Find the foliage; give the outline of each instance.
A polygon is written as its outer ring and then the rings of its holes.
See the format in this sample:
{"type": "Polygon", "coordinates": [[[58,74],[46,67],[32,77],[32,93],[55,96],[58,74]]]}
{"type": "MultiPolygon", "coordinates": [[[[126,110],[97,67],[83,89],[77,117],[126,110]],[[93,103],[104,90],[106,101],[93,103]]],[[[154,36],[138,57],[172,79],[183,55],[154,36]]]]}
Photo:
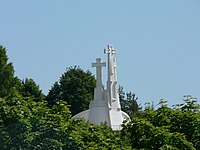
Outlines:
{"type": "Polygon", "coordinates": [[[71,119],[71,115],[68,106],[64,101],[59,101],[50,109],[45,101],[36,102],[31,99],[25,100],[23,98],[17,91],[13,91],[8,97],[0,99],[0,137],[0,145],[1,149],[21,149],[25,150],[34,149],[75,149],[73,150],[82,149],[131,149],[127,146],[121,141],[119,132],[114,132],[112,131],[104,125],[100,126],[95,125],[91,125],[83,120],[75,120],[71,119]]]}
{"type": "Polygon", "coordinates": [[[0,127],[1,125],[0,147],[3,149],[52,149],[57,148],[62,145],[62,141],[60,141],[62,134],[60,134],[60,130],[64,127],[66,127],[67,123],[71,116],[68,107],[65,103],[61,101],[55,105],[50,110],[46,102],[36,102],[31,99],[25,101],[23,98],[17,91],[13,91],[9,96],[4,99],[0,99],[1,103],[0,108],[0,127]]]}
{"type": "Polygon", "coordinates": [[[29,79],[27,78],[21,82],[21,89],[20,93],[21,93],[23,97],[31,97],[35,99],[35,101],[43,100],[45,97],[43,93],[42,94],[42,90],[39,89],[39,87],[33,79],[29,79]]]}
{"type": "Polygon", "coordinates": [[[184,104],[180,104],[181,107],[173,109],[167,106],[166,101],[162,100],[161,99],[160,106],[156,111],[150,108],[144,110],[142,118],[132,118],[132,121],[128,125],[123,128],[122,134],[127,138],[134,148],[138,148],[142,146],[142,148],[151,149],[162,149],[167,148],[176,149],[174,148],[181,149],[200,149],[200,113],[198,108],[198,104],[196,103],[196,99],[190,96],[186,96],[184,100],[185,102],[184,104]],[[188,109],[182,109],[186,107],[188,109]],[[195,104],[194,102],[195,99],[195,104]]]}
{"type": "Polygon", "coordinates": [[[4,97],[7,96],[14,86],[18,83],[18,79],[15,77],[14,76],[14,68],[12,64],[13,63],[8,62],[8,56],[7,58],[6,48],[0,45],[0,97],[4,97]]]}
{"type": "Polygon", "coordinates": [[[26,145],[27,144],[25,139],[24,138],[29,130],[29,123],[27,122],[27,118],[24,116],[26,116],[28,112],[22,100],[22,96],[17,93],[17,92],[13,90],[9,95],[5,98],[0,99],[0,118],[1,124],[0,122],[1,130],[1,134],[0,139],[1,137],[0,144],[3,150],[4,149],[11,149],[13,148],[20,149],[22,145],[26,145]]]}
{"type": "Polygon", "coordinates": [[[138,97],[136,97],[135,93],[129,92],[128,92],[125,94],[124,90],[123,92],[123,87],[121,86],[120,85],[118,90],[119,92],[119,97],[122,111],[126,112],[130,117],[134,117],[138,115],[140,115],[140,114],[142,107],[139,107],[141,106],[137,103],[138,97]]]}
{"type": "Polygon", "coordinates": [[[14,88],[21,94],[25,97],[33,97],[38,100],[40,99],[44,99],[45,96],[36,84],[33,79],[29,79],[27,78],[23,81],[22,81],[17,77],[14,76],[14,68],[12,64],[13,63],[8,62],[8,57],[6,53],[6,48],[0,45],[0,97],[5,97],[10,94],[10,93],[13,89],[14,88]]]}
{"type": "Polygon", "coordinates": [[[121,103],[123,110],[133,117],[131,121],[123,125],[122,131],[113,131],[105,125],[92,125],[82,119],[78,120],[72,119],[71,116],[79,112],[88,108],[89,102],[93,97],[93,89],[95,85],[95,79],[89,71],[85,72],[78,67],[71,67],[67,69],[58,82],[53,85],[47,97],[48,103],[44,100],[44,96],[38,86],[33,79],[25,79],[23,82],[14,76],[14,70],[12,63],[8,63],[5,47],[0,46],[0,149],[5,150],[33,150],[60,149],[81,150],[85,149],[92,150],[113,150],[148,149],[172,150],[185,149],[191,150],[200,149],[200,106],[197,102],[197,99],[189,95],[184,96],[183,103],[174,105],[173,108],[167,106],[167,101],[161,100],[156,110],[154,104],[147,106],[143,112],[137,103],[137,99],[134,94],[130,92],[126,94],[123,92],[123,88],[119,89],[121,103]]]}
{"type": "MultiPolygon", "coordinates": [[[[167,107],[166,102],[162,100],[160,103],[160,107],[156,110],[148,108],[144,110],[142,117],[134,117],[128,124],[124,125],[122,131],[113,131],[104,125],[96,126],[98,125],[91,125],[83,120],[77,120],[71,119],[71,113],[67,104],[67,103],[61,100],[55,103],[51,109],[45,101],[34,102],[34,98],[30,97],[24,98],[15,88],[8,96],[0,99],[0,147],[2,150],[13,149],[25,150],[34,149],[38,150],[45,149],[70,149],[74,150],[91,149],[120,149],[159,149],[163,150],[168,149],[199,149],[200,121],[200,115],[198,110],[194,105],[185,111],[182,107],[187,108],[192,104],[189,102],[185,103],[178,108],[171,108],[167,107]]],[[[194,99],[190,96],[190,102],[194,99]]]]}
{"type": "Polygon", "coordinates": [[[91,72],[89,71],[84,71],[79,67],[76,66],[74,67],[67,68],[66,72],[61,76],[60,80],[53,85],[49,92],[47,96],[47,100],[50,106],[53,106],[56,102],[60,100],[64,100],[67,104],[71,105],[70,110],[73,116],[74,115],[80,112],[89,108],[89,104],[90,102],[93,98],[95,83],[95,79],[91,72]]]}
{"type": "Polygon", "coordinates": [[[174,132],[175,133],[170,133],[164,126],[160,127],[157,127],[145,119],[141,119],[135,118],[126,126],[125,125],[122,131],[122,136],[126,137],[126,140],[128,140],[132,147],[135,148],[139,149],[143,148],[146,149],[150,149],[154,150],[155,149],[159,149],[167,145],[168,145],[174,148],[181,149],[195,149],[192,144],[193,143],[188,142],[183,134],[178,133],[174,132]]]}

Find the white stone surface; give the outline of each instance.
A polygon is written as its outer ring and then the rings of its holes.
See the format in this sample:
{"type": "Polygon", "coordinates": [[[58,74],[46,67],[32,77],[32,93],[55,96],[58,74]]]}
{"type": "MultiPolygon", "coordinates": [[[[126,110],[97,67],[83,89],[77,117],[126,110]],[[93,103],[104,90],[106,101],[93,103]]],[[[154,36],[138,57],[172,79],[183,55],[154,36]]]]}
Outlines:
{"type": "Polygon", "coordinates": [[[121,107],[119,99],[118,89],[117,82],[116,59],[115,57],[116,51],[111,45],[110,45],[108,45],[107,49],[104,49],[104,54],[105,52],[108,56],[108,74],[107,87],[106,91],[103,87],[102,82],[102,67],[106,67],[106,63],[101,61],[101,57],[96,59],[96,63],[92,63],[92,67],[96,67],[96,80],[97,80],[95,89],[94,90],[94,100],[90,102],[89,110],[84,111],[74,116],[73,118],[84,118],[90,122],[91,124],[95,124],[99,125],[103,123],[106,123],[108,127],[110,127],[114,130],[121,130],[123,121],[129,121],[130,119],[128,115],[125,112],[121,111],[121,107]]]}
{"type": "Polygon", "coordinates": [[[106,63],[101,61],[101,58],[97,58],[96,61],[96,63],[92,63],[92,67],[96,67],[96,87],[94,93],[94,100],[101,100],[99,101],[103,100],[103,92],[104,88],[103,90],[102,79],[102,67],[106,67],[106,63]]]}

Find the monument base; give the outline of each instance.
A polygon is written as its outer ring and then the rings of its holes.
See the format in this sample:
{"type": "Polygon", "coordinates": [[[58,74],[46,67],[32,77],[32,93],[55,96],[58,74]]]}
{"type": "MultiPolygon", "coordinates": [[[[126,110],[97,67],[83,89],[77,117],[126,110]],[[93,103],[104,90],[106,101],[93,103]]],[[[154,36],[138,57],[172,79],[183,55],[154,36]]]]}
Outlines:
{"type": "Polygon", "coordinates": [[[105,124],[113,130],[116,131],[116,130],[120,130],[122,129],[122,125],[124,121],[129,122],[130,120],[129,116],[124,112],[120,110],[110,109],[107,106],[106,108],[104,103],[100,103],[103,104],[95,107],[92,102],[91,102],[90,106],[94,106],[87,110],[82,112],[74,116],[73,115],[73,119],[75,119],[84,118],[87,122],[88,120],[91,124],[102,125],[100,124],[105,124]]]}

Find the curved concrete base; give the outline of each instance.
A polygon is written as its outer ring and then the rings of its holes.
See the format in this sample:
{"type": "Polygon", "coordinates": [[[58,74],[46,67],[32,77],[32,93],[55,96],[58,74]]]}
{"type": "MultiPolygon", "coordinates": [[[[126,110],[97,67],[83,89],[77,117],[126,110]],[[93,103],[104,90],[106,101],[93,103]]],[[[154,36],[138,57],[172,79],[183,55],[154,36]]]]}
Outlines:
{"type": "Polygon", "coordinates": [[[89,114],[90,110],[86,110],[86,111],[81,112],[72,117],[72,119],[77,119],[84,118],[85,120],[89,120],[89,114]]]}
{"type": "Polygon", "coordinates": [[[121,130],[123,122],[128,122],[130,121],[130,117],[124,112],[120,110],[116,111],[118,110],[115,111],[111,109],[112,110],[109,110],[104,107],[103,110],[100,106],[100,109],[96,108],[91,110],[87,110],[79,113],[71,118],[75,119],[84,118],[85,120],[91,122],[89,123],[98,125],[106,123],[106,125],[114,130],[121,130]]]}

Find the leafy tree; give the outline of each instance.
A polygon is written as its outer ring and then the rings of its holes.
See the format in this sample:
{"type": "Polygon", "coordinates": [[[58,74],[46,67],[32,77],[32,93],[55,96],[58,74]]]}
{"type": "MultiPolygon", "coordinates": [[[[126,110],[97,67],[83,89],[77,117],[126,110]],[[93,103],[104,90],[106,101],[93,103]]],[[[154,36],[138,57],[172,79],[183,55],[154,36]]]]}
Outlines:
{"type": "Polygon", "coordinates": [[[129,123],[124,125],[122,131],[113,131],[104,125],[92,125],[82,120],[71,119],[71,115],[68,104],[61,100],[57,102],[49,109],[47,102],[43,101],[35,102],[33,97],[24,98],[15,88],[9,95],[4,98],[0,98],[0,146],[1,150],[14,149],[24,150],[33,149],[39,150],[44,149],[70,149],[74,150],[81,149],[120,149],[159,149],[163,150],[168,149],[199,149],[199,134],[200,136],[199,112],[192,109],[190,110],[184,110],[180,109],[189,103],[186,103],[179,108],[174,109],[167,107],[165,101],[160,101],[160,107],[156,110],[149,108],[145,109],[142,118],[134,117],[129,123]]]}
{"type": "Polygon", "coordinates": [[[193,144],[196,149],[200,149],[200,120],[200,106],[197,102],[197,99],[189,95],[185,95],[183,99],[184,103],[177,105],[180,106],[180,107],[176,109],[174,107],[175,113],[171,117],[170,119],[172,124],[170,128],[171,131],[175,132],[179,132],[184,134],[185,135],[186,135],[187,140],[193,143],[193,144]]]}
{"type": "Polygon", "coordinates": [[[36,102],[29,97],[29,99],[24,99],[17,91],[13,91],[5,98],[1,98],[0,101],[0,147],[2,150],[11,149],[27,150],[32,149],[40,150],[43,149],[73,149],[71,150],[84,149],[130,149],[130,146],[126,146],[126,144],[122,141],[121,141],[119,132],[114,132],[110,129],[103,125],[99,126],[95,125],[91,125],[83,120],[75,120],[71,119],[70,111],[66,102],[62,101],[56,102],[52,108],[49,108],[47,104],[43,101],[36,102]]]}
{"type": "Polygon", "coordinates": [[[161,106],[156,110],[154,110],[150,108],[148,108],[144,111],[143,115],[143,119],[145,119],[151,123],[154,127],[161,128],[163,127],[168,130],[169,133],[173,134],[178,133],[183,135],[187,141],[192,143],[194,148],[199,149],[200,149],[200,141],[199,143],[200,135],[200,124],[199,120],[200,118],[200,114],[199,109],[197,109],[199,105],[196,102],[196,98],[194,98],[190,96],[186,96],[185,95],[184,100],[185,103],[176,105],[174,109],[167,106],[167,101],[161,100],[159,104],[161,106]]]}
{"type": "Polygon", "coordinates": [[[37,85],[33,79],[30,79],[26,78],[26,79],[22,81],[21,93],[23,97],[32,97],[37,101],[41,100],[45,98],[44,93],[43,95],[42,90],[40,90],[38,85],[37,85]]]}
{"type": "Polygon", "coordinates": [[[151,150],[158,149],[162,149],[165,147],[171,147],[171,149],[180,149],[195,150],[192,143],[187,141],[187,140],[183,134],[178,133],[174,132],[175,133],[170,133],[164,126],[160,127],[157,127],[145,119],[133,118],[131,122],[126,126],[125,125],[122,131],[122,137],[125,137],[125,140],[129,141],[129,142],[132,147],[132,148],[141,149],[153,149],[151,150]]]}
{"type": "Polygon", "coordinates": [[[30,122],[32,126],[32,132],[30,133],[31,139],[29,149],[61,149],[66,141],[67,138],[65,134],[68,131],[65,129],[68,129],[70,124],[69,122],[71,117],[68,107],[65,102],[61,101],[59,101],[54,105],[52,109],[49,109],[45,103],[36,103],[36,105],[32,111],[32,116],[31,114],[30,122]]]}
{"type": "Polygon", "coordinates": [[[183,111],[188,111],[196,113],[199,113],[200,111],[200,106],[197,102],[197,98],[193,97],[190,95],[186,95],[186,97],[185,95],[183,99],[184,103],[182,104],[180,104],[182,112],[183,111]]]}
{"type": "Polygon", "coordinates": [[[70,150],[93,149],[150,149],[170,150],[179,149],[200,149],[200,106],[197,102],[197,99],[191,96],[184,96],[183,103],[174,105],[173,108],[167,106],[167,101],[161,100],[158,106],[149,105],[143,112],[137,102],[136,96],[131,92],[125,94],[122,87],[119,88],[120,98],[123,111],[127,112],[132,118],[130,122],[124,125],[122,131],[113,131],[104,125],[92,125],[84,120],[77,120],[71,119],[71,116],[83,110],[88,109],[89,103],[93,98],[93,90],[95,86],[95,80],[93,75],[88,71],[84,71],[78,67],[70,67],[52,87],[48,94],[47,101],[44,101],[44,96],[38,86],[33,79],[26,79],[22,81],[14,76],[14,69],[11,63],[8,62],[8,58],[6,54],[6,49],[0,45],[0,149],[4,150],[11,149],[27,150],[32,149],[72,149],[70,150]],[[138,115],[138,112],[142,112],[142,115],[138,115]]]}
{"type": "Polygon", "coordinates": [[[6,98],[1,98],[0,101],[0,148],[4,150],[9,149],[17,149],[21,150],[36,149],[60,149],[65,141],[62,141],[64,133],[63,128],[68,129],[69,124],[69,120],[71,117],[68,107],[65,103],[61,101],[55,104],[51,110],[48,106],[44,101],[36,102],[32,99],[24,99],[18,92],[13,90],[6,98]]]}
{"type": "Polygon", "coordinates": [[[30,128],[30,123],[29,125],[28,120],[27,115],[28,117],[29,112],[25,104],[21,95],[14,89],[10,93],[7,97],[3,98],[0,99],[0,134],[1,132],[0,141],[0,145],[1,149],[22,149],[22,147],[27,146],[28,142],[26,139],[27,135],[28,132],[29,134],[30,128]]]}
{"type": "Polygon", "coordinates": [[[88,109],[89,105],[89,103],[93,98],[95,83],[95,79],[91,72],[89,71],[84,71],[79,67],[76,66],[74,67],[67,68],[66,72],[61,76],[60,80],[53,85],[49,92],[47,96],[47,100],[50,106],[52,107],[57,101],[62,100],[66,101],[71,107],[70,108],[72,115],[74,115],[84,110],[88,109]]]}
{"type": "Polygon", "coordinates": [[[132,117],[140,114],[140,109],[141,111],[142,107],[139,107],[141,106],[137,103],[138,97],[136,97],[135,93],[129,92],[128,92],[125,94],[124,90],[123,92],[123,87],[121,86],[120,85],[118,90],[119,92],[119,97],[122,111],[126,112],[129,116],[133,116],[132,117]]]}
{"type": "Polygon", "coordinates": [[[80,144],[81,149],[85,149],[94,150],[92,149],[99,150],[105,149],[118,150],[127,150],[131,149],[131,147],[122,141],[120,137],[120,132],[116,131],[115,132],[113,131],[105,125],[91,125],[82,120],[73,120],[74,122],[73,131],[71,135],[76,141],[79,141],[79,146],[80,144]]]}
{"type": "Polygon", "coordinates": [[[62,99],[61,94],[62,94],[61,89],[59,82],[56,81],[53,85],[49,91],[49,92],[46,98],[48,103],[51,107],[58,101],[62,99]]]}
{"type": "Polygon", "coordinates": [[[15,77],[14,76],[14,68],[12,64],[13,63],[8,62],[8,57],[6,52],[6,48],[0,45],[0,97],[4,97],[7,96],[14,86],[19,83],[19,80],[15,77]]]}

